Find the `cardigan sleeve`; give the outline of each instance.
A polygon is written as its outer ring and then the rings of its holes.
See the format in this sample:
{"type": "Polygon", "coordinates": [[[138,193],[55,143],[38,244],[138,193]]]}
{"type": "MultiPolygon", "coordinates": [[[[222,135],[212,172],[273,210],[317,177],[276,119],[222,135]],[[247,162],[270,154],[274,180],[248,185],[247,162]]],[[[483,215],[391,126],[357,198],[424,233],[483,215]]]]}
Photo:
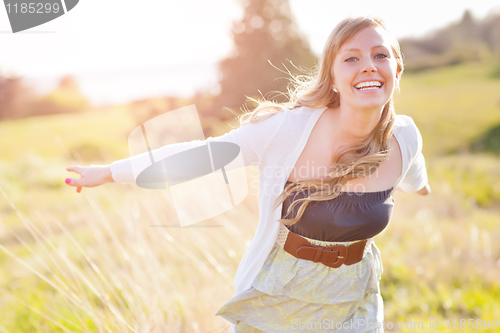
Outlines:
{"type": "MultiPolygon", "coordinates": [[[[127,158],[112,162],[110,166],[113,180],[120,183],[132,183],[136,181],[137,174],[141,171],[152,165],[151,156],[153,156],[155,161],[159,161],[178,153],[197,147],[201,147],[214,142],[227,142],[235,144],[240,148],[240,152],[243,160],[244,167],[258,165],[260,154],[263,150],[281,117],[274,115],[269,118],[256,123],[247,123],[220,136],[216,137],[210,137],[204,140],[195,140],[171,144],[152,150],[151,153],[147,152],[127,158]]],[[[285,112],[279,112],[276,114],[282,114],[285,112]]]]}
{"type": "Polygon", "coordinates": [[[409,127],[409,138],[412,142],[409,146],[412,150],[412,158],[407,172],[399,185],[400,189],[407,193],[411,193],[416,192],[423,188],[428,182],[428,178],[425,163],[425,158],[422,152],[423,141],[419,130],[411,118],[411,121],[409,127]]]}

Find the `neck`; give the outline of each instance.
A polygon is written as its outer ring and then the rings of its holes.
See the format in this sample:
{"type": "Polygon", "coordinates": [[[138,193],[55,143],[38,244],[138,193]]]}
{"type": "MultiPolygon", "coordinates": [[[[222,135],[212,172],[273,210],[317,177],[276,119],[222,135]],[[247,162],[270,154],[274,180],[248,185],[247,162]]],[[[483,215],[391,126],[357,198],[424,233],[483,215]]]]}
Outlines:
{"type": "Polygon", "coordinates": [[[344,144],[354,144],[359,143],[366,139],[378,124],[382,115],[383,107],[375,110],[357,110],[353,109],[348,106],[343,107],[339,106],[338,108],[332,110],[335,123],[335,133],[333,133],[334,139],[337,142],[344,144]]]}

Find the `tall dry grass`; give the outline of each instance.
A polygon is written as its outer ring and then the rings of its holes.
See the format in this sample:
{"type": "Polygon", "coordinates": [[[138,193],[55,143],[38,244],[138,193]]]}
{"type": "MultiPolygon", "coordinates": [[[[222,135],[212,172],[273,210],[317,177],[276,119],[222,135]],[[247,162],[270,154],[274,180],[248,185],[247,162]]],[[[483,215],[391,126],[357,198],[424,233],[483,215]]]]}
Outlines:
{"type": "MultiPolygon", "coordinates": [[[[233,296],[233,280],[239,261],[255,231],[258,215],[256,170],[249,168],[249,194],[243,203],[222,215],[187,228],[179,225],[168,190],[145,190],[129,184],[111,184],[98,188],[85,188],[81,195],[66,190],[78,203],[77,208],[64,214],[64,220],[48,212],[40,212],[27,216],[10,200],[7,192],[0,188],[2,197],[16,214],[22,226],[5,237],[0,247],[3,253],[2,264],[12,273],[7,284],[2,284],[3,304],[2,332],[35,330],[47,332],[229,332],[229,323],[213,314],[233,296]]],[[[432,196],[423,196],[394,192],[395,208],[390,224],[375,241],[381,250],[384,267],[381,288],[385,303],[386,322],[420,321],[426,323],[433,319],[496,318],[500,316],[499,278],[500,274],[500,243],[495,241],[500,235],[497,207],[481,209],[473,198],[451,190],[453,184],[442,175],[455,161],[432,159],[427,162],[431,172],[432,196]]]]}
{"type": "Polygon", "coordinates": [[[233,293],[233,278],[237,265],[255,230],[257,214],[255,195],[251,195],[236,208],[216,218],[188,227],[180,227],[168,191],[146,190],[126,184],[113,184],[100,188],[85,188],[81,197],[74,197],[81,203],[77,211],[68,212],[66,220],[61,220],[47,212],[34,217],[28,217],[16,207],[4,190],[0,188],[0,192],[22,223],[24,236],[12,232],[10,241],[0,245],[0,249],[11,258],[2,260],[18,276],[12,281],[35,277],[44,283],[27,289],[25,284],[10,283],[2,287],[4,306],[12,311],[1,324],[5,332],[14,328],[27,329],[29,325],[23,324],[19,309],[24,306],[33,312],[28,316],[35,327],[45,328],[49,331],[86,332],[229,332],[229,324],[224,320],[213,315],[233,293]],[[29,253],[16,254],[17,247],[23,247],[29,253]]]}

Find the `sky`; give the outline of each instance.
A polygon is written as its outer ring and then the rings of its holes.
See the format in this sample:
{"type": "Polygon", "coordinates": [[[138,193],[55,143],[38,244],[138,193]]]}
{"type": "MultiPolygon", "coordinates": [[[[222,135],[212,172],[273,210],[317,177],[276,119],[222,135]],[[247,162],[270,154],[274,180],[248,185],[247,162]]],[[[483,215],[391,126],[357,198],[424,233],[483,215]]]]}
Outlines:
{"type": "MultiPolygon", "coordinates": [[[[40,93],[48,91],[56,85],[59,76],[68,74],[75,75],[82,92],[95,105],[124,103],[143,98],[176,94],[188,96],[198,90],[217,92],[217,62],[229,54],[232,47],[230,32],[232,22],[242,18],[242,0],[81,0],[74,9],[59,18],[28,30],[12,34],[6,10],[0,6],[0,73],[20,75],[40,93]]],[[[330,0],[290,0],[293,15],[301,32],[309,40],[312,50],[319,55],[330,32],[339,21],[348,16],[361,15],[374,15],[383,17],[389,28],[397,38],[422,36],[434,29],[442,27],[461,18],[465,10],[469,9],[476,18],[482,18],[490,11],[500,12],[499,0],[454,1],[450,2],[430,0],[410,1],[393,0],[377,1],[358,0],[354,2],[330,0]]]]}

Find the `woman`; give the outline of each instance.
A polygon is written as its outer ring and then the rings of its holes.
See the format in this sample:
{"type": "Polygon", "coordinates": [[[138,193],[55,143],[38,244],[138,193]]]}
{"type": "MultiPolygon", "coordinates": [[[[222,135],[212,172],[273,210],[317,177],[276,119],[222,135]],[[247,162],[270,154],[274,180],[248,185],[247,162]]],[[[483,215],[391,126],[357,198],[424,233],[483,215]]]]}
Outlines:
{"type": "MultiPolygon", "coordinates": [[[[259,164],[259,197],[260,213],[257,231],[238,268],[235,279],[235,296],[220,308],[217,313],[230,321],[234,332],[383,332],[383,302],[380,295],[379,280],[383,269],[379,251],[372,239],[388,225],[394,203],[392,193],[396,187],[408,193],[415,192],[424,195],[430,193],[419,131],[410,117],[395,114],[391,100],[404,68],[398,42],[387,33],[383,20],[367,17],[345,19],[336,26],[329,37],[319,63],[318,72],[308,80],[296,80],[296,88],[286,105],[263,103],[253,112],[241,117],[241,127],[217,138],[179,144],[186,148],[210,142],[233,142],[240,146],[245,165],[259,164]]],[[[67,170],[78,172],[83,178],[69,180],[68,184],[80,189],[114,181],[134,181],[131,162],[139,156],[113,162],[110,166],[71,167],[67,170]]],[[[167,156],[173,152],[174,144],[154,150],[167,156]]]]}

